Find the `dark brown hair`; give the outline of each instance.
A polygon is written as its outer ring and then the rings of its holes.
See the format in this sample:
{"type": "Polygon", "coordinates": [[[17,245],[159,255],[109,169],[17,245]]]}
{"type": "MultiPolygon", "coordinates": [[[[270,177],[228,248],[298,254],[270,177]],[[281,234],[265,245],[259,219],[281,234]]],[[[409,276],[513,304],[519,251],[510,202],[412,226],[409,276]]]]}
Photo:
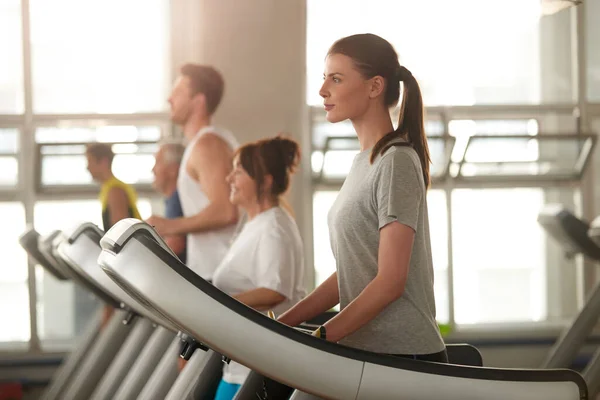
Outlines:
{"type": "Polygon", "coordinates": [[[237,150],[235,155],[243,168],[256,183],[258,196],[261,196],[266,175],[272,175],[272,185],[270,194],[274,199],[278,199],[282,195],[288,190],[290,182],[290,177],[295,171],[300,159],[300,149],[298,143],[293,140],[279,135],[273,138],[264,139],[244,145],[237,150]]]}
{"type": "Polygon", "coordinates": [[[114,157],[114,153],[110,144],[102,143],[92,143],[87,145],[86,154],[93,156],[96,160],[100,160],[107,159],[111,165],[114,157]]]}
{"type": "Polygon", "coordinates": [[[396,138],[404,138],[414,149],[420,158],[426,189],[430,182],[429,166],[431,162],[426,135],[424,128],[424,117],[422,95],[417,81],[410,71],[399,64],[397,53],[389,42],[379,36],[371,34],[357,34],[340,39],[334,43],[328,51],[328,55],[335,54],[342,54],[352,59],[357,70],[367,79],[379,76],[385,79],[384,104],[388,107],[393,107],[398,103],[400,92],[400,81],[404,87],[397,129],[387,134],[376,143],[371,154],[371,163],[377,155],[382,154],[392,146],[391,142],[396,138]]]}
{"type": "Polygon", "coordinates": [[[182,75],[188,77],[190,81],[192,96],[200,93],[204,94],[206,101],[206,106],[207,112],[211,115],[216,111],[221,101],[224,90],[224,81],[222,75],[214,68],[210,66],[194,64],[187,64],[182,67],[180,71],[182,75]]]}

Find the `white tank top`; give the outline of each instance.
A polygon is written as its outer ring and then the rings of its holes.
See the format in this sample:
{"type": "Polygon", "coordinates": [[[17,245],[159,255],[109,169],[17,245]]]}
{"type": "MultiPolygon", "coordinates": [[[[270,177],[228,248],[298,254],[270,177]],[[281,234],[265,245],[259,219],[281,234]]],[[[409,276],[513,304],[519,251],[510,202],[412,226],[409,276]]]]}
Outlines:
{"type": "MultiPolygon", "coordinates": [[[[224,257],[230,245],[236,226],[232,225],[227,227],[210,231],[191,233],[187,234],[187,266],[202,278],[211,281],[214,272],[224,257]]],[[[178,177],[177,186],[183,213],[185,217],[196,215],[209,205],[209,201],[199,182],[189,175],[186,167],[195,144],[200,137],[208,133],[216,135],[222,139],[234,150],[239,146],[233,134],[227,131],[218,129],[212,126],[206,126],[199,131],[186,147],[182,160],[178,177]]]]}

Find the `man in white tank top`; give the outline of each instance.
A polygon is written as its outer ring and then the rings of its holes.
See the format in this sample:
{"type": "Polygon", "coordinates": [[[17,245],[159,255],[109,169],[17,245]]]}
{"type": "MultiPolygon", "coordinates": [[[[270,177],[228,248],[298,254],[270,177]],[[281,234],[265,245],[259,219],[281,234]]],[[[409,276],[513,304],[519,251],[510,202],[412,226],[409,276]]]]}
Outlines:
{"type": "Polygon", "coordinates": [[[174,87],[169,100],[171,107],[171,118],[173,122],[182,126],[187,144],[181,164],[177,185],[184,217],[170,220],[155,215],[146,220],[162,235],[187,234],[187,266],[205,280],[212,280],[213,273],[225,255],[233,236],[238,218],[238,210],[229,200],[230,189],[225,179],[231,170],[233,153],[239,144],[230,132],[211,127],[211,118],[221,101],[224,85],[222,75],[212,67],[200,65],[187,64],[181,68],[181,74],[174,87]]]}

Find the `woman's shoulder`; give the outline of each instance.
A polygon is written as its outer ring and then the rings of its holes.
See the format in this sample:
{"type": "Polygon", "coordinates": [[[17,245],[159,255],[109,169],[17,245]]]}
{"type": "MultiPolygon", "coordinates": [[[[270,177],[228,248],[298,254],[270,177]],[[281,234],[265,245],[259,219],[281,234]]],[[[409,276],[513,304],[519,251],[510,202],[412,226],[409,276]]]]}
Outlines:
{"type": "Polygon", "coordinates": [[[398,166],[403,167],[414,167],[420,169],[420,160],[418,155],[412,146],[404,145],[393,145],[382,154],[378,158],[378,164],[382,167],[398,166]]]}
{"type": "Polygon", "coordinates": [[[269,211],[264,220],[263,227],[261,235],[270,237],[272,239],[278,239],[285,242],[296,240],[300,238],[299,230],[294,219],[286,210],[281,207],[275,207],[269,211]]]}

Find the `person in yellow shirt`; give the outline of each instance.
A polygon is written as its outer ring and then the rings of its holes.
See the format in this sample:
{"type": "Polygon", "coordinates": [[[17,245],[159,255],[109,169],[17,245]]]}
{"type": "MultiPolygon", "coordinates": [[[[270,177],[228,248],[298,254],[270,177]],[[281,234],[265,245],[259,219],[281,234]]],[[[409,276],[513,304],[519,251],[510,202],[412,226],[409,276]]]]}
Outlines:
{"type": "Polygon", "coordinates": [[[102,214],[103,228],[106,233],[117,221],[126,218],[134,218],[141,219],[139,212],[136,205],[137,195],[134,188],[116,178],[112,172],[112,163],[114,154],[110,145],[103,143],[94,143],[87,146],[86,154],[88,170],[95,181],[101,184],[101,188],[99,197],[102,207],[102,214]]]}
{"type": "MultiPolygon", "coordinates": [[[[103,228],[106,233],[112,226],[122,219],[127,218],[134,218],[141,219],[136,203],[137,201],[137,194],[133,187],[121,181],[114,176],[112,170],[112,163],[114,155],[110,144],[100,143],[94,143],[88,145],[86,150],[87,168],[93,179],[95,181],[101,184],[101,188],[99,198],[102,208],[102,214],[103,228]]],[[[107,323],[114,310],[111,306],[105,306],[103,316],[103,326],[107,323]]]]}

